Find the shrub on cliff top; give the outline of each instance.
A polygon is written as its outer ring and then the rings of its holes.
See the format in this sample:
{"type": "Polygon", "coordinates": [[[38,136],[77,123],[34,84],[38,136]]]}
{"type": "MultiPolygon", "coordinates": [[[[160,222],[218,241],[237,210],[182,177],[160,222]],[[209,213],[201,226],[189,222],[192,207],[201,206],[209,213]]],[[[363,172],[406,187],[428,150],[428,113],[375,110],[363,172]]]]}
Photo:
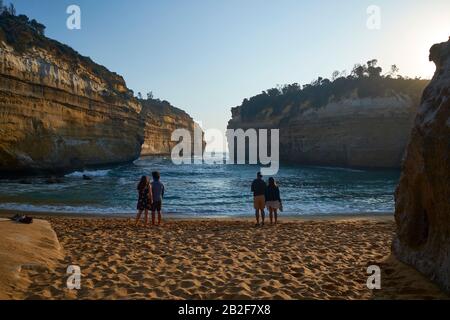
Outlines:
{"type": "Polygon", "coordinates": [[[142,113],[145,114],[150,112],[155,115],[161,116],[170,115],[177,115],[181,117],[186,117],[191,118],[185,111],[174,106],[170,104],[170,102],[163,100],[151,98],[145,99],[138,99],[142,106],[142,113]]]}
{"type": "Polygon", "coordinates": [[[3,4],[3,0],[0,0],[0,14],[6,13],[15,16],[16,14],[16,10],[14,4],[12,3],[11,2],[9,6],[7,6],[3,4]]]}
{"type": "Polygon", "coordinates": [[[8,10],[2,9],[0,16],[0,41],[3,41],[14,48],[18,52],[26,52],[34,47],[41,48],[52,54],[59,59],[63,60],[75,70],[82,65],[90,72],[96,75],[107,83],[111,91],[120,96],[133,97],[131,91],[125,92],[120,92],[116,89],[121,86],[126,87],[125,82],[121,76],[115,73],[110,71],[105,67],[94,62],[88,57],[83,56],[70,47],[55,40],[45,37],[45,26],[34,19],[30,20],[26,15],[21,15],[15,16],[8,10]]]}
{"type": "Polygon", "coordinates": [[[345,76],[345,71],[341,73],[337,71],[333,72],[332,80],[320,77],[308,84],[302,86],[297,83],[280,86],[266,90],[259,94],[248,99],[244,99],[241,105],[231,110],[233,114],[240,113],[242,120],[250,120],[265,116],[260,112],[267,108],[272,110],[272,116],[280,115],[287,106],[306,106],[315,108],[319,108],[324,106],[330,102],[352,97],[366,98],[369,97],[387,97],[399,94],[409,95],[415,101],[419,101],[423,90],[429,81],[418,79],[410,79],[399,76],[396,78],[393,77],[399,70],[394,64],[386,75],[382,75],[382,68],[377,66],[377,60],[373,59],[362,65],[357,63],[349,76],[345,76]]]}

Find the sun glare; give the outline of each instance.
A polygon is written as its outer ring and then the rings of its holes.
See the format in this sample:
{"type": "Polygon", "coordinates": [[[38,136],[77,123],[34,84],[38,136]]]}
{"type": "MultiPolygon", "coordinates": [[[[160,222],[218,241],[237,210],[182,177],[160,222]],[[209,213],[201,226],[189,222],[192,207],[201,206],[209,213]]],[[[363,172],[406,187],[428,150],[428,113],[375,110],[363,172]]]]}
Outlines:
{"type": "Polygon", "coordinates": [[[431,79],[435,71],[435,67],[434,63],[428,60],[430,47],[434,44],[444,42],[448,40],[450,35],[450,21],[443,17],[427,22],[428,28],[424,28],[419,31],[414,33],[413,37],[415,38],[415,44],[411,51],[411,55],[408,59],[414,59],[417,66],[415,70],[411,70],[412,75],[416,75],[423,78],[431,79]]]}

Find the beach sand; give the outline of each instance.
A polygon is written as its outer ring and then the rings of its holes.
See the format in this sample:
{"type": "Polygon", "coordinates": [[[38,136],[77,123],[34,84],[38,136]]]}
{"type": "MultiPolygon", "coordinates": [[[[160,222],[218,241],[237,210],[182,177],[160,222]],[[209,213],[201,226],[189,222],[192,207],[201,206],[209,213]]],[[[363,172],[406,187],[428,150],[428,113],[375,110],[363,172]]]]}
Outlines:
{"type": "Polygon", "coordinates": [[[13,298],[18,299],[387,299],[449,299],[437,287],[411,268],[399,262],[390,255],[390,247],[395,228],[392,217],[337,218],[319,219],[289,219],[276,226],[255,227],[251,219],[233,220],[229,219],[215,220],[200,219],[184,220],[170,219],[163,226],[149,228],[135,227],[130,219],[44,216],[52,225],[64,250],[65,258],[59,259],[56,268],[44,270],[40,272],[23,270],[23,277],[28,277],[30,285],[25,289],[17,290],[13,298]],[[80,290],[66,289],[67,265],[79,265],[82,273],[80,290]],[[379,265],[382,271],[381,290],[369,290],[366,285],[368,276],[367,267],[371,265],[379,265]]]}

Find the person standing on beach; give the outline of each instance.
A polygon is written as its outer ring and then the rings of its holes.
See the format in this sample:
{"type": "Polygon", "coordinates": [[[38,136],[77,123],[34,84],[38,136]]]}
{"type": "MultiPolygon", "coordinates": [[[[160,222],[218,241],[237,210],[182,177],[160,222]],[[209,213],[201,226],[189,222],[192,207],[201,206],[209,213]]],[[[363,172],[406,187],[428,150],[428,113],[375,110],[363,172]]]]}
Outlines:
{"type": "Polygon", "coordinates": [[[270,223],[271,224],[273,224],[273,219],[276,225],[277,224],[278,216],[278,209],[282,210],[282,204],[281,200],[279,187],[277,185],[274,178],[270,177],[268,181],[268,185],[266,189],[265,197],[266,205],[269,211],[270,223]]]}
{"type": "Polygon", "coordinates": [[[262,178],[264,177],[262,175],[259,171],[257,174],[257,179],[254,180],[251,186],[251,191],[253,192],[254,198],[254,206],[256,218],[256,226],[259,226],[260,216],[259,218],[261,212],[262,227],[263,225],[264,227],[265,218],[265,214],[264,210],[265,206],[265,198],[266,184],[262,178]]]}
{"type": "Polygon", "coordinates": [[[165,187],[164,186],[160,181],[160,173],[156,171],[152,173],[153,180],[151,184],[152,193],[153,195],[152,216],[152,225],[155,225],[155,220],[156,210],[158,213],[158,221],[157,225],[159,226],[161,223],[162,215],[161,217],[162,204],[162,200],[164,196],[165,191],[165,187]]]}
{"type": "Polygon", "coordinates": [[[137,226],[140,220],[142,213],[145,212],[145,226],[149,225],[148,224],[148,212],[151,208],[152,202],[152,192],[148,177],[146,176],[142,176],[140,181],[137,187],[138,193],[138,200],[137,207],[138,213],[137,213],[135,225],[137,226]]]}

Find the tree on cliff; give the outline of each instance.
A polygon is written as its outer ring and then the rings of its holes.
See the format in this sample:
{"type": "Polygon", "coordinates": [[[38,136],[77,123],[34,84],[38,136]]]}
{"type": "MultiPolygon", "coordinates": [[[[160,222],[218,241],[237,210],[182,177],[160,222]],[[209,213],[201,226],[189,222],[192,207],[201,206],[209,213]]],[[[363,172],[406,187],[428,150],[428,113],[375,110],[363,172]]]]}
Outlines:
{"type": "Polygon", "coordinates": [[[8,10],[9,13],[14,16],[16,15],[16,11],[15,7],[13,3],[10,3],[8,10]]]}
{"type": "Polygon", "coordinates": [[[30,26],[39,34],[43,36],[45,33],[45,29],[46,29],[45,25],[42,24],[38,22],[34,19],[29,22],[30,26]]]}
{"type": "Polygon", "coordinates": [[[391,68],[391,72],[386,75],[382,75],[382,68],[378,66],[378,62],[375,58],[364,64],[355,64],[351,73],[348,77],[345,71],[341,72],[337,71],[333,72],[332,76],[332,80],[325,78],[319,77],[308,84],[301,86],[296,83],[266,90],[255,96],[244,100],[239,108],[239,113],[245,122],[245,119],[254,120],[258,117],[258,113],[263,110],[268,109],[272,109],[272,115],[279,115],[286,111],[286,107],[290,106],[292,111],[307,107],[318,108],[325,105],[331,101],[356,95],[362,98],[366,97],[385,96],[391,94],[392,90],[400,94],[404,93],[409,95],[415,99],[419,99],[427,80],[412,79],[404,78],[400,76],[393,78],[389,75],[393,75],[398,72],[398,68],[394,64],[391,68]]]}
{"type": "Polygon", "coordinates": [[[381,75],[382,69],[381,67],[377,67],[378,60],[374,59],[367,62],[367,72],[369,77],[380,77],[381,75]]]}
{"type": "MultiPolygon", "coordinates": [[[[12,2],[8,7],[4,5],[2,0],[0,0],[0,14],[5,14],[11,18],[10,21],[12,25],[13,29],[17,34],[21,33],[22,37],[26,31],[22,28],[24,26],[29,27],[34,31],[41,36],[44,36],[46,27],[42,24],[33,19],[30,21],[26,15],[21,14],[16,17],[16,10],[12,2]],[[19,32],[19,29],[22,29],[21,31],[19,32]],[[21,25],[23,26],[19,27],[21,25]]],[[[15,38],[17,35],[9,34],[10,38],[15,38]]]]}
{"type": "Polygon", "coordinates": [[[392,65],[390,70],[387,74],[386,77],[393,77],[399,72],[399,68],[394,64],[395,65],[392,65]]]}
{"type": "Polygon", "coordinates": [[[336,70],[336,72],[335,70],[332,74],[332,81],[336,80],[340,75],[340,72],[336,70]]]}
{"type": "Polygon", "coordinates": [[[363,65],[359,64],[355,64],[354,68],[353,68],[351,76],[357,78],[371,77],[376,78],[381,77],[382,68],[378,66],[377,67],[378,61],[377,59],[372,59],[365,64],[363,65]]]}
{"type": "Polygon", "coordinates": [[[356,78],[363,78],[365,75],[367,71],[367,67],[364,66],[360,64],[355,64],[354,69],[353,67],[352,73],[351,75],[356,78]]]}
{"type": "Polygon", "coordinates": [[[279,95],[280,93],[280,92],[277,88],[273,88],[268,90],[267,91],[267,95],[270,97],[275,97],[279,95]]]}
{"type": "Polygon", "coordinates": [[[11,2],[9,6],[4,5],[3,0],[0,0],[0,14],[6,13],[15,16],[16,14],[16,10],[14,4],[12,3],[11,2]]]}

